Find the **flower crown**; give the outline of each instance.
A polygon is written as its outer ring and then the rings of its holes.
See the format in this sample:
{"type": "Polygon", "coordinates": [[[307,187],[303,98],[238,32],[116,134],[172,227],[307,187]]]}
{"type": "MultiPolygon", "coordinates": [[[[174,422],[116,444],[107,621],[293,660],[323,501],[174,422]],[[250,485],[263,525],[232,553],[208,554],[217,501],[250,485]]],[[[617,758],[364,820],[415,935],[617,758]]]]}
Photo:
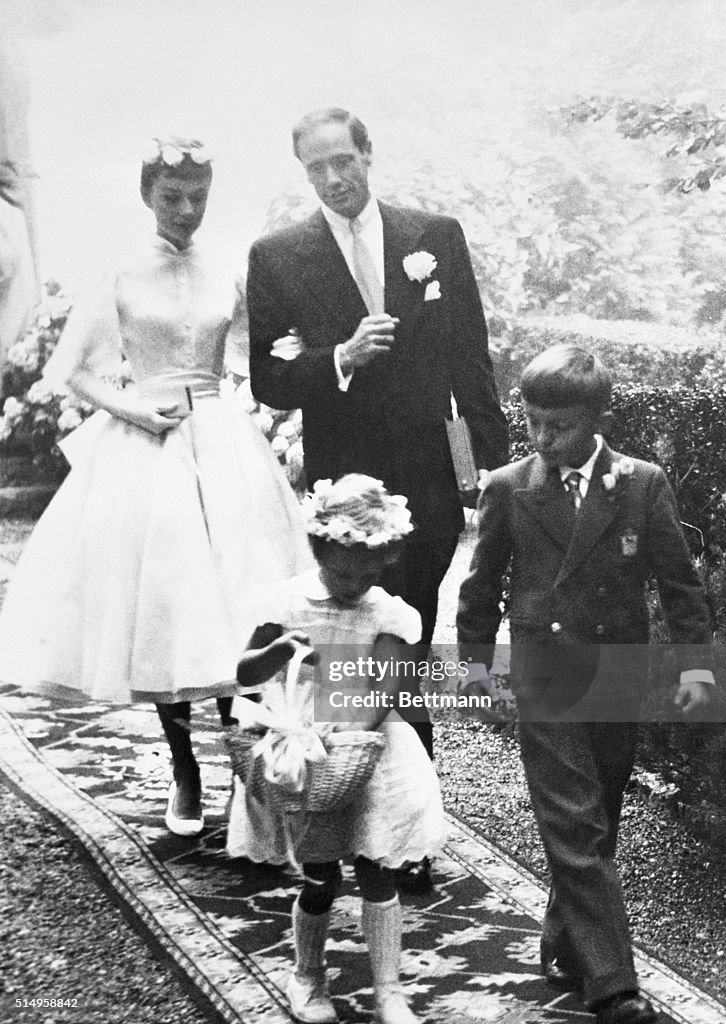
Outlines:
{"type": "Polygon", "coordinates": [[[302,503],[302,510],[308,534],[339,543],[346,547],[361,544],[369,548],[376,548],[401,539],[413,530],[406,497],[399,495],[389,495],[382,482],[361,474],[348,474],[334,483],[329,479],[317,481],[302,503]]]}
{"type": "Polygon", "coordinates": [[[170,167],[179,166],[187,155],[196,165],[203,165],[209,163],[214,159],[208,149],[200,142],[196,140],[183,141],[178,139],[168,140],[153,137],[148,151],[143,157],[143,164],[148,165],[161,162],[170,167]]]}

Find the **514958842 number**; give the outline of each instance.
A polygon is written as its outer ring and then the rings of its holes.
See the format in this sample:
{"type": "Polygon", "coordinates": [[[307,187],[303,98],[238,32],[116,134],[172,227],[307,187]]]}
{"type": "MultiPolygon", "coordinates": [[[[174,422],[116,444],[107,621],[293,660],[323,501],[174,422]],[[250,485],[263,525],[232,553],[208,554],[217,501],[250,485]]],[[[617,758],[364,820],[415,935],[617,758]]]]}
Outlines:
{"type": "Polygon", "coordinates": [[[63,1007],[74,1008],[78,1006],[78,998],[73,998],[32,997],[34,998],[16,998],[14,1004],[16,1008],[22,1007],[41,1008],[59,1008],[63,1007]]]}

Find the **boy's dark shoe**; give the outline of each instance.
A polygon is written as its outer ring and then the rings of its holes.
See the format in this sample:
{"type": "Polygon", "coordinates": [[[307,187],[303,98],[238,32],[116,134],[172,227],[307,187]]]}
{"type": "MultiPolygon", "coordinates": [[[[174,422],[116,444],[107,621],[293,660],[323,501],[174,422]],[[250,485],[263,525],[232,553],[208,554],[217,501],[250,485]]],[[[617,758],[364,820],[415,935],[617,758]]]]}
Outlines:
{"type": "Polygon", "coordinates": [[[543,959],[541,963],[541,971],[548,984],[560,991],[577,991],[581,988],[580,980],[574,968],[561,964],[556,958],[552,960],[547,960],[543,959]]]}
{"type": "Polygon", "coordinates": [[[651,1003],[637,992],[625,992],[616,995],[596,1005],[593,1009],[595,1013],[597,1024],[656,1024],[658,1016],[651,1003]]]}
{"type": "Polygon", "coordinates": [[[433,888],[433,882],[431,874],[429,858],[425,857],[422,861],[408,863],[399,868],[394,870],[395,883],[398,890],[403,892],[420,895],[430,892],[433,888]]]}

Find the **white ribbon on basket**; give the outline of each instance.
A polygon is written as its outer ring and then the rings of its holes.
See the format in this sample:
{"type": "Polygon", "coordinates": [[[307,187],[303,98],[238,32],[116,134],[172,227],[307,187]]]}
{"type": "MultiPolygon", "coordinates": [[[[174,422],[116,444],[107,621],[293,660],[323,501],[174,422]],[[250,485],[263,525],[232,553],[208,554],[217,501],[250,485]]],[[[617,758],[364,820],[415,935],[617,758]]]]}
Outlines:
{"type": "MultiPolygon", "coordinates": [[[[264,773],[265,779],[291,793],[299,793],[305,788],[310,764],[321,762],[328,756],[320,734],[314,726],[309,712],[312,702],[312,683],[298,684],[298,676],[304,658],[312,653],[309,647],[296,644],[296,651],[288,664],[285,683],[267,684],[264,695],[264,703],[255,706],[255,723],[267,729],[266,733],[251,750],[253,756],[261,755],[265,764],[264,773]]],[[[331,725],[323,732],[330,732],[331,725]]]]}

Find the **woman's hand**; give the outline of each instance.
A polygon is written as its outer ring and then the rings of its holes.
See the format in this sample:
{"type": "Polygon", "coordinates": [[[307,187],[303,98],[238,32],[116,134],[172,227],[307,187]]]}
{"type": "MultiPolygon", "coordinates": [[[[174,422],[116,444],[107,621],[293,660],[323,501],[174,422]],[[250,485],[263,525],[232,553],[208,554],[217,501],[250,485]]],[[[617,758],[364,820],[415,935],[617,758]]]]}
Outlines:
{"type": "Polygon", "coordinates": [[[179,412],[178,406],[174,404],[161,404],[153,400],[138,396],[128,395],[125,400],[119,403],[117,412],[108,409],[113,414],[154,435],[159,436],[179,426],[189,414],[188,412],[179,412]]]}
{"type": "Polygon", "coordinates": [[[189,413],[189,410],[179,408],[178,404],[164,403],[141,395],[133,388],[118,390],[111,382],[97,377],[89,370],[79,366],[68,378],[66,383],[77,395],[95,407],[107,411],[110,415],[128,422],[153,435],[160,436],[177,427],[189,413]]]}

